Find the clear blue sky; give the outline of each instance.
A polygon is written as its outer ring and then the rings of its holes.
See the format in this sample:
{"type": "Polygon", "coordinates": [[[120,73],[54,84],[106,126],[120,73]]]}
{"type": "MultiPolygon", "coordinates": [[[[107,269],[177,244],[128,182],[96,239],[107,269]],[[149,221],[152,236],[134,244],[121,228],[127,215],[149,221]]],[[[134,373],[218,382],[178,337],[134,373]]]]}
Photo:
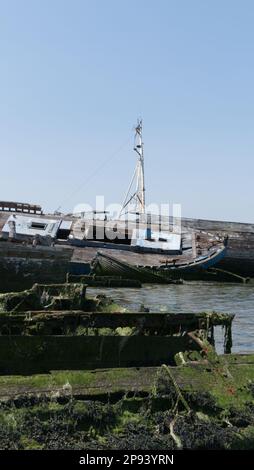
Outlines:
{"type": "Polygon", "coordinates": [[[0,0],[0,199],[40,203],[46,210],[54,210],[61,204],[63,210],[70,211],[78,202],[94,203],[96,194],[104,194],[108,203],[121,201],[135,166],[135,156],[133,152],[132,128],[138,116],[142,116],[144,125],[147,202],[181,202],[184,216],[253,222],[254,176],[254,2],[250,0],[61,0],[0,0]]]}

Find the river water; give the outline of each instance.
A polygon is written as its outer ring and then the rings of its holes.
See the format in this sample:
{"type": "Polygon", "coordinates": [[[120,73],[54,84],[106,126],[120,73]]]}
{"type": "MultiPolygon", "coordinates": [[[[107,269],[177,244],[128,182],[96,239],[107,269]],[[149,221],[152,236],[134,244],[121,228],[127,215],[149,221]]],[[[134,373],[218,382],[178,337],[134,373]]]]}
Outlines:
{"type": "MultiPolygon", "coordinates": [[[[233,345],[232,352],[249,353],[254,350],[254,283],[245,284],[228,284],[197,282],[187,282],[182,285],[145,285],[140,289],[129,289],[125,288],[111,289],[89,289],[87,293],[102,293],[113,298],[115,301],[120,303],[131,311],[137,311],[143,305],[149,308],[151,312],[167,312],[178,313],[209,312],[215,311],[225,313],[231,313],[235,314],[235,318],[233,322],[233,345]]],[[[221,327],[216,327],[215,335],[216,343],[216,348],[218,352],[223,352],[223,332],[221,327]]]]}

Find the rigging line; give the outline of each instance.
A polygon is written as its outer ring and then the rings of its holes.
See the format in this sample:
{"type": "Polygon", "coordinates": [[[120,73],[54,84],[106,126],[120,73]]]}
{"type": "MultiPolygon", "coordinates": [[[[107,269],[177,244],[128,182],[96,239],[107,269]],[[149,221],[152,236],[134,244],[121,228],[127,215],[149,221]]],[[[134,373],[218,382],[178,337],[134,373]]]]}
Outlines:
{"type": "Polygon", "coordinates": [[[63,199],[61,203],[56,210],[57,211],[61,208],[64,203],[71,199],[71,197],[80,191],[83,187],[86,184],[96,176],[101,170],[103,168],[111,161],[117,157],[119,157],[120,152],[130,143],[131,139],[129,136],[128,139],[112,154],[99,165],[98,165],[92,173],[78,186],[64,199],[63,199]]]}
{"type": "Polygon", "coordinates": [[[124,203],[124,205],[122,209],[122,210],[126,208],[124,207],[128,207],[127,206],[136,195],[136,193],[134,193],[128,200],[126,203],[125,205],[124,203]]]}
{"type": "Polygon", "coordinates": [[[126,202],[131,190],[134,180],[136,176],[137,171],[137,167],[135,167],[134,173],[133,175],[127,191],[125,196],[124,201],[122,204],[122,208],[120,212],[120,215],[122,211],[126,206],[127,205],[126,202]]]}

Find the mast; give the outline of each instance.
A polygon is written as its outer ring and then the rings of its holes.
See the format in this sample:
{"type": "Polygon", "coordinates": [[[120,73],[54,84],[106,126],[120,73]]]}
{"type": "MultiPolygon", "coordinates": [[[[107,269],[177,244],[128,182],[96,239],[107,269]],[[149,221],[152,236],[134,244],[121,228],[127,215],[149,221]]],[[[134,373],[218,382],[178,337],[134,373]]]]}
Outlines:
{"type": "Polygon", "coordinates": [[[136,131],[135,138],[135,142],[134,151],[138,154],[137,171],[137,178],[136,199],[136,212],[141,214],[145,213],[145,192],[144,169],[144,146],[142,138],[142,120],[138,120],[137,128],[136,126],[135,131],[136,131]]]}
{"type": "Polygon", "coordinates": [[[122,214],[124,209],[132,202],[134,206],[136,214],[145,214],[145,189],[144,166],[144,146],[142,136],[142,120],[138,120],[137,125],[135,128],[134,151],[138,154],[138,158],[134,173],[130,184],[123,203],[122,208],[120,212],[120,217],[122,214]],[[131,191],[135,178],[136,180],[136,188],[135,192],[131,195],[131,191]]]}

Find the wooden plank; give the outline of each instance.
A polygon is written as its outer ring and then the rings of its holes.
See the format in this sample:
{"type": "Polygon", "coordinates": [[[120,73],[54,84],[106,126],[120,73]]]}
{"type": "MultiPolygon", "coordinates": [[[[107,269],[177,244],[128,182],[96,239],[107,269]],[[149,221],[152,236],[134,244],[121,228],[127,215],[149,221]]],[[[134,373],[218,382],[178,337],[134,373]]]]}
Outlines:
{"type": "MultiPolygon", "coordinates": [[[[213,397],[217,406],[223,408],[232,407],[236,408],[252,401],[251,390],[248,390],[248,386],[254,379],[254,368],[249,364],[242,364],[235,361],[236,355],[229,356],[236,364],[229,364],[228,368],[214,368],[206,363],[191,363],[184,366],[172,367],[153,367],[129,368],[97,369],[92,371],[86,370],[75,370],[51,371],[50,373],[25,376],[5,375],[0,376],[0,401],[14,400],[22,396],[42,398],[55,396],[59,398],[71,396],[86,399],[99,399],[103,396],[116,393],[124,396],[129,393],[137,393],[154,394],[154,390],[160,391],[160,377],[165,379],[161,383],[165,387],[164,394],[168,392],[177,385],[182,392],[200,393],[205,392],[213,397]]],[[[219,356],[221,364],[223,365],[225,356],[219,356]]]]}
{"type": "Polygon", "coordinates": [[[51,329],[58,328],[59,334],[65,334],[66,329],[70,328],[72,332],[80,326],[91,329],[106,328],[113,330],[120,328],[136,328],[136,334],[151,334],[153,333],[165,335],[176,334],[182,334],[189,331],[200,330],[208,331],[211,326],[230,324],[234,317],[233,315],[219,314],[207,314],[203,313],[199,314],[185,313],[174,314],[158,313],[126,313],[116,312],[112,313],[75,311],[30,311],[23,313],[14,314],[13,312],[1,312],[0,319],[0,331],[1,335],[10,334],[17,329],[21,331],[31,330],[29,334],[41,334],[44,328],[47,332],[51,329]],[[41,327],[37,330],[34,328],[37,324],[41,327]]]}
{"type": "Polygon", "coordinates": [[[103,368],[128,367],[155,366],[163,364],[174,364],[174,357],[178,352],[192,349],[199,350],[198,346],[187,335],[181,336],[171,336],[167,337],[155,336],[56,336],[9,336],[0,336],[0,375],[20,374],[25,375],[35,373],[45,373],[53,369],[58,370],[83,370],[103,368]]]}
{"type": "Polygon", "coordinates": [[[84,398],[100,396],[104,394],[115,393],[120,393],[125,394],[129,392],[143,392],[150,393],[153,389],[158,370],[157,366],[148,368],[106,369],[101,369],[90,371],[79,370],[73,371],[52,371],[48,374],[42,374],[26,376],[0,376],[0,401],[4,401],[14,399],[24,395],[27,397],[31,396],[50,397],[54,396],[62,397],[70,395],[84,398]]]}

